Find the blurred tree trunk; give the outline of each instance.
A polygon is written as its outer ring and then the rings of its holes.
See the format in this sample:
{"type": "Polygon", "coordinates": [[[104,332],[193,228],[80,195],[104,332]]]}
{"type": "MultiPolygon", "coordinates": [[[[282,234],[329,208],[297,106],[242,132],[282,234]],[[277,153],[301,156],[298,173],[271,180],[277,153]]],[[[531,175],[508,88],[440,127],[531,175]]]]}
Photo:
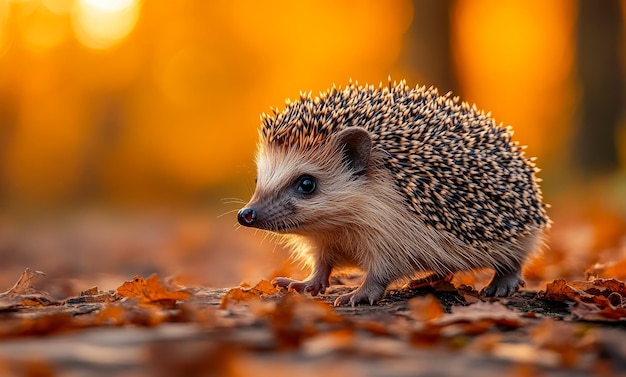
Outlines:
{"type": "Polygon", "coordinates": [[[10,145],[16,132],[17,126],[17,114],[15,109],[18,108],[14,101],[7,95],[2,95],[0,92],[0,209],[6,209],[9,204],[8,191],[8,184],[7,171],[9,168],[9,153],[10,145]]]}
{"type": "Polygon", "coordinates": [[[414,72],[418,82],[409,84],[416,84],[437,87],[442,94],[452,90],[458,94],[457,76],[454,67],[451,44],[451,14],[454,2],[453,0],[413,0],[414,15],[411,26],[407,34],[407,39],[405,43],[403,61],[408,67],[410,71],[414,72]]]}
{"type": "Polygon", "coordinates": [[[103,94],[100,99],[98,123],[94,125],[94,131],[90,138],[85,141],[88,146],[85,150],[84,154],[81,159],[82,163],[82,169],[80,175],[80,179],[74,189],[75,191],[73,197],[74,205],[90,204],[95,201],[105,199],[103,176],[106,164],[112,152],[119,143],[122,137],[123,127],[122,120],[124,119],[123,108],[121,104],[122,93],[114,93],[112,94],[103,94]]]}
{"type": "Polygon", "coordinates": [[[618,168],[617,133],[619,120],[625,107],[624,81],[620,59],[623,40],[623,18],[619,0],[589,1],[579,0],[577,27],[577,56],[579,81],[582,87],[582,100],[580,108],[580,125],[574,141],[573,163],[586,178],[614,171],[618,168]]]}

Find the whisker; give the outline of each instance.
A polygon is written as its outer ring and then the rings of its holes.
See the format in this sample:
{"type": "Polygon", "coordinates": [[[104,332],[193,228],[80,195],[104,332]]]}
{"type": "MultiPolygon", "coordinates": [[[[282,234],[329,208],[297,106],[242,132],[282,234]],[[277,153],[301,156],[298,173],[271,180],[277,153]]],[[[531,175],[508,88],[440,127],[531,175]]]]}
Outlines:
{"type": "Polygon", "coordinates": [[[230,202],[224,202],[223,204],[229,205],[234,204],[240,205],[242,206],[246,204],[245,202],[232,201],[230,202]]]}
{"type": "Polygon", "coordinates": [[[239,209],[234,209],[229,211],[228,211],[217,216],[216,218],[218,219],[230,214],[235,213],[239,211],[239,209]]]}
{"type": "Polygon", "coordinates": [[[246,201],[236,197],[230,197],[226,198],[222,198],[221,200],[223,204],[244,204],[248,203],[246,201]]]}

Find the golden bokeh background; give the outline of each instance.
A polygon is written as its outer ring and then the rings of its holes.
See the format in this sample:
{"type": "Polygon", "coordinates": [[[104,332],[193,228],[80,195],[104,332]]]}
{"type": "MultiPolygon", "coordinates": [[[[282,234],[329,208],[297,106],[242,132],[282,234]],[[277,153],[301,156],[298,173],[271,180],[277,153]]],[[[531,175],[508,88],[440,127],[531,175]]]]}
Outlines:
{"type": "MultiPolygon", "coordinates": [[[[16,269],[28,266],[79,275],[90,271],[187,273],[194,276],[235,263],[228,257],[235,254],[241,269],[226,268],[227,279],[200,279],[203,283],[224,284],[267,275],[285,255],[277,252],[268,257],[258,250],[274,248],[247,230],[235,230],[234,214],[215,217],[237,208],[223,198],[247,199],[252,189],[259,114],[305,91],[317,92],[352,79],[365,84],[406,78],[409,85],[437,85],[443,92],[454,90],[461,98],[493,113],[497,120],[514,127],[517,140],[528,146],[528,153],[539,157],[546,198],[559,209],[560,199],[568,196],[573,184],[601,181],[615,199],[616,217],[623,219],[626,204],[618,199],[625,193],[626,141],[624,105],[614,138],[620,161],[606,174],[590,177],[577,171],[575,142],[583,91],[578,75],[577,34],[579,3],[565,0],[500,1],[470,0],[436,2],[400,0],[378,1],[286,1],[27,0],[0,0],[0,220],[0,257],[16,269]],[[66,213],[88,211],[89,215],[70,216],[66,213]]],[[[626,5],[618,1],[621,49],[619,70],[622,80],[626,76],[624,27],[626,5]]]]}

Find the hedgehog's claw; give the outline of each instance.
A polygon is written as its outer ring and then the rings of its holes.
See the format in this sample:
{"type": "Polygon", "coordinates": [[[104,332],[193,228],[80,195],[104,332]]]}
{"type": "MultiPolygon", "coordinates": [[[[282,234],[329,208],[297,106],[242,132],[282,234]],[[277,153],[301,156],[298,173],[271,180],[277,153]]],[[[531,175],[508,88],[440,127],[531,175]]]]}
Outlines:
{"type": "Polygon", "coordinates": [[[303,281],[296,280],[284,277],[278,277],[272,280],[273,285],[285,288],[289,291],[294,291],[300,293],[309,293],[313,296],[320,294],[318,293],[324,294],[329,286],[329,278],[332,270],[332,266],[322,260],[318,260],[313,272],[308,278],[303,281]]]}
{"type": "Polygon", "coordinates": [[[325,293],[325,292],[329,285],[328,279],[325,280],[321,279],[316,279],[314,278],[301,281],[283,277],[278,277],[273,279],[271,283],[279,287],[284,288],[291,292],[295,291],[299,293],[309,293],[314,296],[325,293]]]}
{"type": "Polygon", "coordinates": [[[372,305],[381,299],[384,295],[386,288],[385,286],[379,286],[371,285],[365,286],[365,284],[348,294],[342,295],[337,298],[334,303],[334,307],[349,305],[353,307],[363,302],[368,303],[372,305]]]}
{"type": "Polygon", "coordinates": [[[486,287],[482,289],[481,294],[487,297],[506,297],[511,295],[518,291],[519,286],[525,286],[525,281],[520,276],[520,270],[502,274],[497,272],[491,281],[486,287]]]}

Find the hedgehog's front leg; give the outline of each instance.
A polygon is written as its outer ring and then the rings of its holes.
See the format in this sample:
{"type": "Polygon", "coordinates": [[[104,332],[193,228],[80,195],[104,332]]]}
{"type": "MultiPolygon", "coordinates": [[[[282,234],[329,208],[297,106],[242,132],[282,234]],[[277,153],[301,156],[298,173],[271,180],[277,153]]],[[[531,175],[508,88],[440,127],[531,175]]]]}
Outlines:
{"type": "Polygon", "coordinates": [[[332,266],[329,263],[319,259],[314,268],[313,272],[303,281],[296,280],[284,277],[278,277],[272,280],[272,284],[289,290],[290,291],[295,291],[299,293],[304,293],[309,292],[312,296],[316,296],[319,293],[324,293],[329,286],[329,278],[332,270],[332,266]]]}
{"type": "Polygon", "coordinates": [[[334,306],[350,305],[353,307],[363,302],[368,303],[371,305],[380,300],[384,295],[389,282],[385,279],[378,278],[370,273],[366,275],[364,282],[357,288],[357,289],[350,293],[338,297],[334,302],[334,306]]]}

